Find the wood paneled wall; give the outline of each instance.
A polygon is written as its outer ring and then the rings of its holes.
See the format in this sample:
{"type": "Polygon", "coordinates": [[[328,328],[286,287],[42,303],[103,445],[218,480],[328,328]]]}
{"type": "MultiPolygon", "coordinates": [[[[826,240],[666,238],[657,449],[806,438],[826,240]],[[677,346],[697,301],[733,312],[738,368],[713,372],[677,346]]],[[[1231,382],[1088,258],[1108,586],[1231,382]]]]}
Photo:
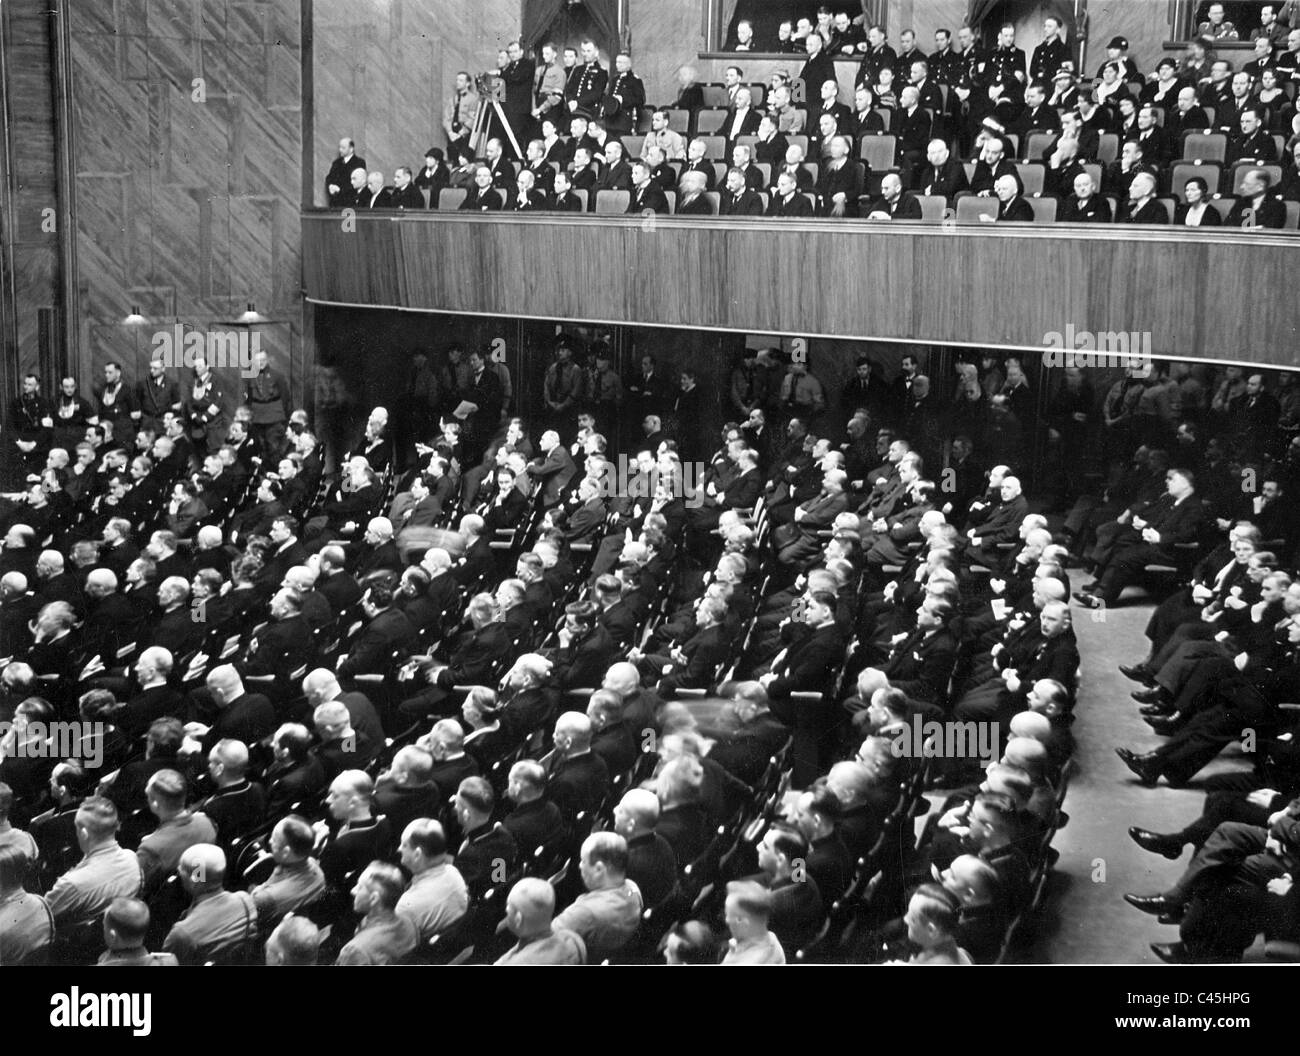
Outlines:
{"type": "Polygon", "coordinates": [[[446,147],[442,123],[443,104],[458,70],[480,73],[495,66],[498,47],[519,34],[522,4],[517,0],[313,0],[313,185],[316,204],[324,204],[324,179],[341,137],[351,136],[370,169],[382,169],[391,185],[393,169],[402,165],[418,169],[429,146],[446,147]]]}
{"type": "MultiPolygon", "coordinates": [[[[39,370],[39,338],[42,312],[52,319],[60,308],[60,271],[59,232],[64,219],[57,178],[55,100],[53,89],[53,27],[48,4],[39,0],[12,0],[0,6],[0,44],[4,50],[3,60],[6,125],[2,151],[4,216],[0,221],[0,284],[0,339],[3,343],[4,369],[0,377],[6,398],[16,392],[22,373],[39,370]]],[[[51,333],[52,353],[63,353],[57,334],[51,333]]]]}
{"type": "Polygon", "coordinates": [[[360,219],[353,232],[335,214],[315,213],[303,216],[306,296],[324,302],[505,316],[952,344],[1040,349],[1051,331],[1146,332],[1155,356],[1212,360],[1244,360],[1296,368],[1300,303],[1286,295],[1297,247],[1294,234],[1194,234],[1181,231],[1021,227],[1011,231],[898,224],[738,221],[720,219],[523,216],[433,214],[360,219]]]}
{"type": "MultiPolygon", "coordinates": [[[[226,329],[251,300],[270,322],[260,328],[262,346],[299,392],[308,369],[303,360],[300,208],[302,127],[300,0],[119,0],[63,5],[71,35],[79,310],[77,341],[83,382],[100,379],[100,365],[113,358],[122,362],[128,378],[143,376],[154,330],[169,330],[177,321],[201,330],[226,329]],[[131,306],[138,305],[148,322],[141,328],[122,323],[131,306]]],[[[227,371],[229,387],[239,378],[227,371]]]]}

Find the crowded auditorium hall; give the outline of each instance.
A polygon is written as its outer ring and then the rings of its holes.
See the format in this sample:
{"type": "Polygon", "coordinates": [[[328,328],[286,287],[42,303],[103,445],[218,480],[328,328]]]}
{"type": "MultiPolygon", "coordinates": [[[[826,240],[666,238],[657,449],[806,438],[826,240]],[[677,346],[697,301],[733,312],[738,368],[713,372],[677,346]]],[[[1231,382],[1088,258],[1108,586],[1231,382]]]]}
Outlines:
{"type": "Polygon", "coordinates": [[[1293,291],[1300,210],[1300,3],[1103,0],[199,0],[107,4],[14,0],[0,14],[5,180],[0,242],[0,965],[300,966],[317,965],[1150,965],[1281,964],[1300,955],[1300,309],[1293,291]]]}

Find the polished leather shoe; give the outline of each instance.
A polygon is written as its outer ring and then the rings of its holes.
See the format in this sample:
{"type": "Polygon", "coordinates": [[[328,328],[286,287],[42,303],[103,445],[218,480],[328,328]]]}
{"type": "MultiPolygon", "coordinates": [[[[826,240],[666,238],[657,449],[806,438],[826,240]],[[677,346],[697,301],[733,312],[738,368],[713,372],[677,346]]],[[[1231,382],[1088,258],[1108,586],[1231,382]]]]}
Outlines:
{"type": "Polygon", "coordinates": [[[1125,764],[1139,779],[1141,783],[1149,787],[1154,787],[1158,782],[1160,775],[1157,765],[1150,755],[1139,755],[1125,748],[1117,748],[1116,753],[1125,764]]]}
{"type": "Polygon", "coordinates": [[[1144,716],[1144,720],[1157,735],[1168,736],[1176,732],[1181,726],[1181,714],[1176,712],[1167,716],[1144,716]]]}
{"type": "Polygon", "coordinates": [[[1152,704],[1162,702],[1168,699],[1164,690],[1160,686],[1147,689],[1139,690],[1131,692],[1131,698],[1136,701],[1143,704],[1152,704]]]}
{"type": "Polygon", "coordinates": [[[1128,833],[1134,842],[1143,849],[1152,853],[1159,854],[1168,859],[1175,860],[1181,856],[1183,846],[1183,842],[1179,837],[1157,833],[1134,826],[1128,829],[1128,833]]]}
{"type": "Polygon", "coordinates": [[[1170,901],[1162,894],[1147,896],[1131,894],[1124,894],[1124,900],[1134,907],[1153,916],[1163,913],[1176,911],[1179,907],[1174,903],[1170,901]]]}
{"type": "Polygon", "coordinates": [[[1150,686],[1154,680],[1154,674],[1143,662],[1132,666],[1119,665],[1119,670],[1127,679],[1150,686]]]}
{"type": "Polygon", "coordinates": [[[1077,602],[1089,608],[1096,609],[1101,607],[1102,603],[1101,599],[1094,595],[1081,592],[1076,592],[1073,596],[1077,602]]]}
{"type": "Polygon", "coordinates": [[[1167,716],[1173,714],[1174,711],[1173,704],[1161,701],[1156,703],[1146,704],[1139,708],[1140,713],[1144,716],[1167,716]]]}
{"type": "Polygon", "coordinates": [[[1151,950],[1164,962],[1172,964],[1186,964],[1192,962],[1187,954],[1183,943],[1150,943],[1151,950]]]}

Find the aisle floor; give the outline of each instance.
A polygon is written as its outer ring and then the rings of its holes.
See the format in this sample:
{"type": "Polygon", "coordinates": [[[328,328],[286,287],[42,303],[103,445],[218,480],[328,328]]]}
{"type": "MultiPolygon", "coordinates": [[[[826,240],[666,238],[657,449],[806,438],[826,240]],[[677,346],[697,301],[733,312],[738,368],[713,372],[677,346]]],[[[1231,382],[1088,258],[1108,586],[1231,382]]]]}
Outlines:
{"type": "MultiPolygon", "coordinates": [[[[1064,806],[1071,820],[1053,841],[1061,856],[1051,877],[1034,938],[1015,960],[1022,963],[1160,963],[1149,948],[1149,943],[1176,941],[1178,930],[1132,908],[1121,898],[1125,892],[1154,893],[1164,890],[1190,861],[1190,847],[1177,863],[1141,850],[1127,835],[1131,824],[1164,832],[1180,829],[1200,813],[1205,794],[1195,786],[1172,790],[1163,781],[1155,790],[1142,787],[1115,754],[1116,746],[1147,752],[1162,742],[1143,721],[1130,693],[1138,687],[1118,672],[1117,665],[1143,659],[1148,644],[1143,632],[1153,606],[1138,598],[1124,606],[1106,612],[1104,621],[1093,620],[1094,612],[1074,604],[1072,610],[1082,661],[1082,676],[1076,712],[1076,771],[1064,806]]],[[[1197,784],[1211,774],[1247,767],[1245,757],[1233,746],[1196,777],[1197,784]]]]}

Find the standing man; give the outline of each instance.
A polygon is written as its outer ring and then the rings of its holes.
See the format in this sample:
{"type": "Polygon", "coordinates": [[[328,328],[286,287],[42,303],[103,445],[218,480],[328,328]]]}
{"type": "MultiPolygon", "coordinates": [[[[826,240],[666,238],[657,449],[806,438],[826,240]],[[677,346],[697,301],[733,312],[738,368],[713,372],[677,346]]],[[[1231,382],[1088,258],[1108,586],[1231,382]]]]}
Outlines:
{"type": "Polygon", "coordinates": [[[542,62],[536,66],[533,81],[533,107],[531,113],[533,118],[539,122],[546,115],[554,116],[553,111],[563,109],[567,70],[558,63],[555,44],[547,41],[541,48],[542,62]]]}
{"type": "Polygon", "coordinates": [[[115,362],[108,362],[104,368],[104,385],[96,391],[94,403],[95,415],[101,423],[112,423],[114,442],[121,442],[123,423],[129,421],[133,408],[133,394],[124,382],[120,365],[115,362]]]}
{"type": "Polygon", "coordinates": [[[194,378],[185,408],[189,424],[189,434],[194,443],[196,452],[215,453],[223,443],[227,425],[223,394],[216,378],[205,359],[201,357],[194,361],[194,378]]]}
{"type": "Polygon", "coordinates": [[[632,61],[629,53],[621,52],[615,57],[615,73],[603,98],[601,111],[607,131],[612,134],[631,134],[635,131],[639,110],[647,103],[644,83],[632,70],[632,61]]]}
{"type": "Polygon", "coordinates": [[[153,429],[156,433],[161,430],[163,416],[169,412],[178,413],[181,409],[181,397],[178,384],[166,375],[165,363],[161,356],[153,355],[149,364],[149,375],[139,383],[138,401],[131,414],[139,428],[153,429]]]}
{"type": "Polygon", "coordinates": [[[245,381],[244,400],[252,412],[251,432],[264,458],[278,462],[283,450],[289,410],[289,385],[279,373],[270,370],[268,353],[259,349],[253,356],[252,363],[255,375],[245,381]]]}
{"type": "Polygon", "coordinates": [[[516,40],[509,43],[506,50],[509,62],[498,72],[505,86],[504,110],[507,120],[517,142],[522,145],[532,138],[533,85],[536,66],[533,60],[525,56],[521,43],[516,40]]]}
{"type": "Polygon", "coordinates": [[[351,203],[347,200],[350,189],[350,174],[357,168],[366,168],[366,161],[356,154],[354,140],[348,136],[339,140],[338,155],[331,164],[325,182],[329,208],[343,208],[351,203]]]}
{"type": "Polygon", "coordinates": [[[49,404],[40,393],[40,383],[37,374],[26,374],[23,379],[21,394],[13,401],[9,418],[9,426],[14,436],[14,442],[19,451],[23,468],[30,473],[42,464],[51,441],[53,421],[49,404]]]}
{"type": "Polygon", "coordinates": [[[571,115],[581,111],[588,115],[599,113],[608,82],[608,74],[600,64],[596,44],[590,40],[584,40],[580,47],[581,65],[576,67],[566,86],[566,104],[571,115]]]}
{"type": "Polygon", "coordinates": [[[444,109],[443,127],[447,137],[449,162],[455,167],[467,159],[473,159],[474,152],[471,140],[479,112],[480,98],[474,90],[470,74],[464,70],[455,75],[455,83],[451,96],[444,109]]]}
{"type": "Polygon", "coordinates": [[[1029,71],[1029,83],[1047,83],[1070,59],[1069,49],[1064,40],[1061,22],[1055,17],[1049,16],[1044,19],[1043,28],[1043,41],[1033,50],[1029,71]]]}

